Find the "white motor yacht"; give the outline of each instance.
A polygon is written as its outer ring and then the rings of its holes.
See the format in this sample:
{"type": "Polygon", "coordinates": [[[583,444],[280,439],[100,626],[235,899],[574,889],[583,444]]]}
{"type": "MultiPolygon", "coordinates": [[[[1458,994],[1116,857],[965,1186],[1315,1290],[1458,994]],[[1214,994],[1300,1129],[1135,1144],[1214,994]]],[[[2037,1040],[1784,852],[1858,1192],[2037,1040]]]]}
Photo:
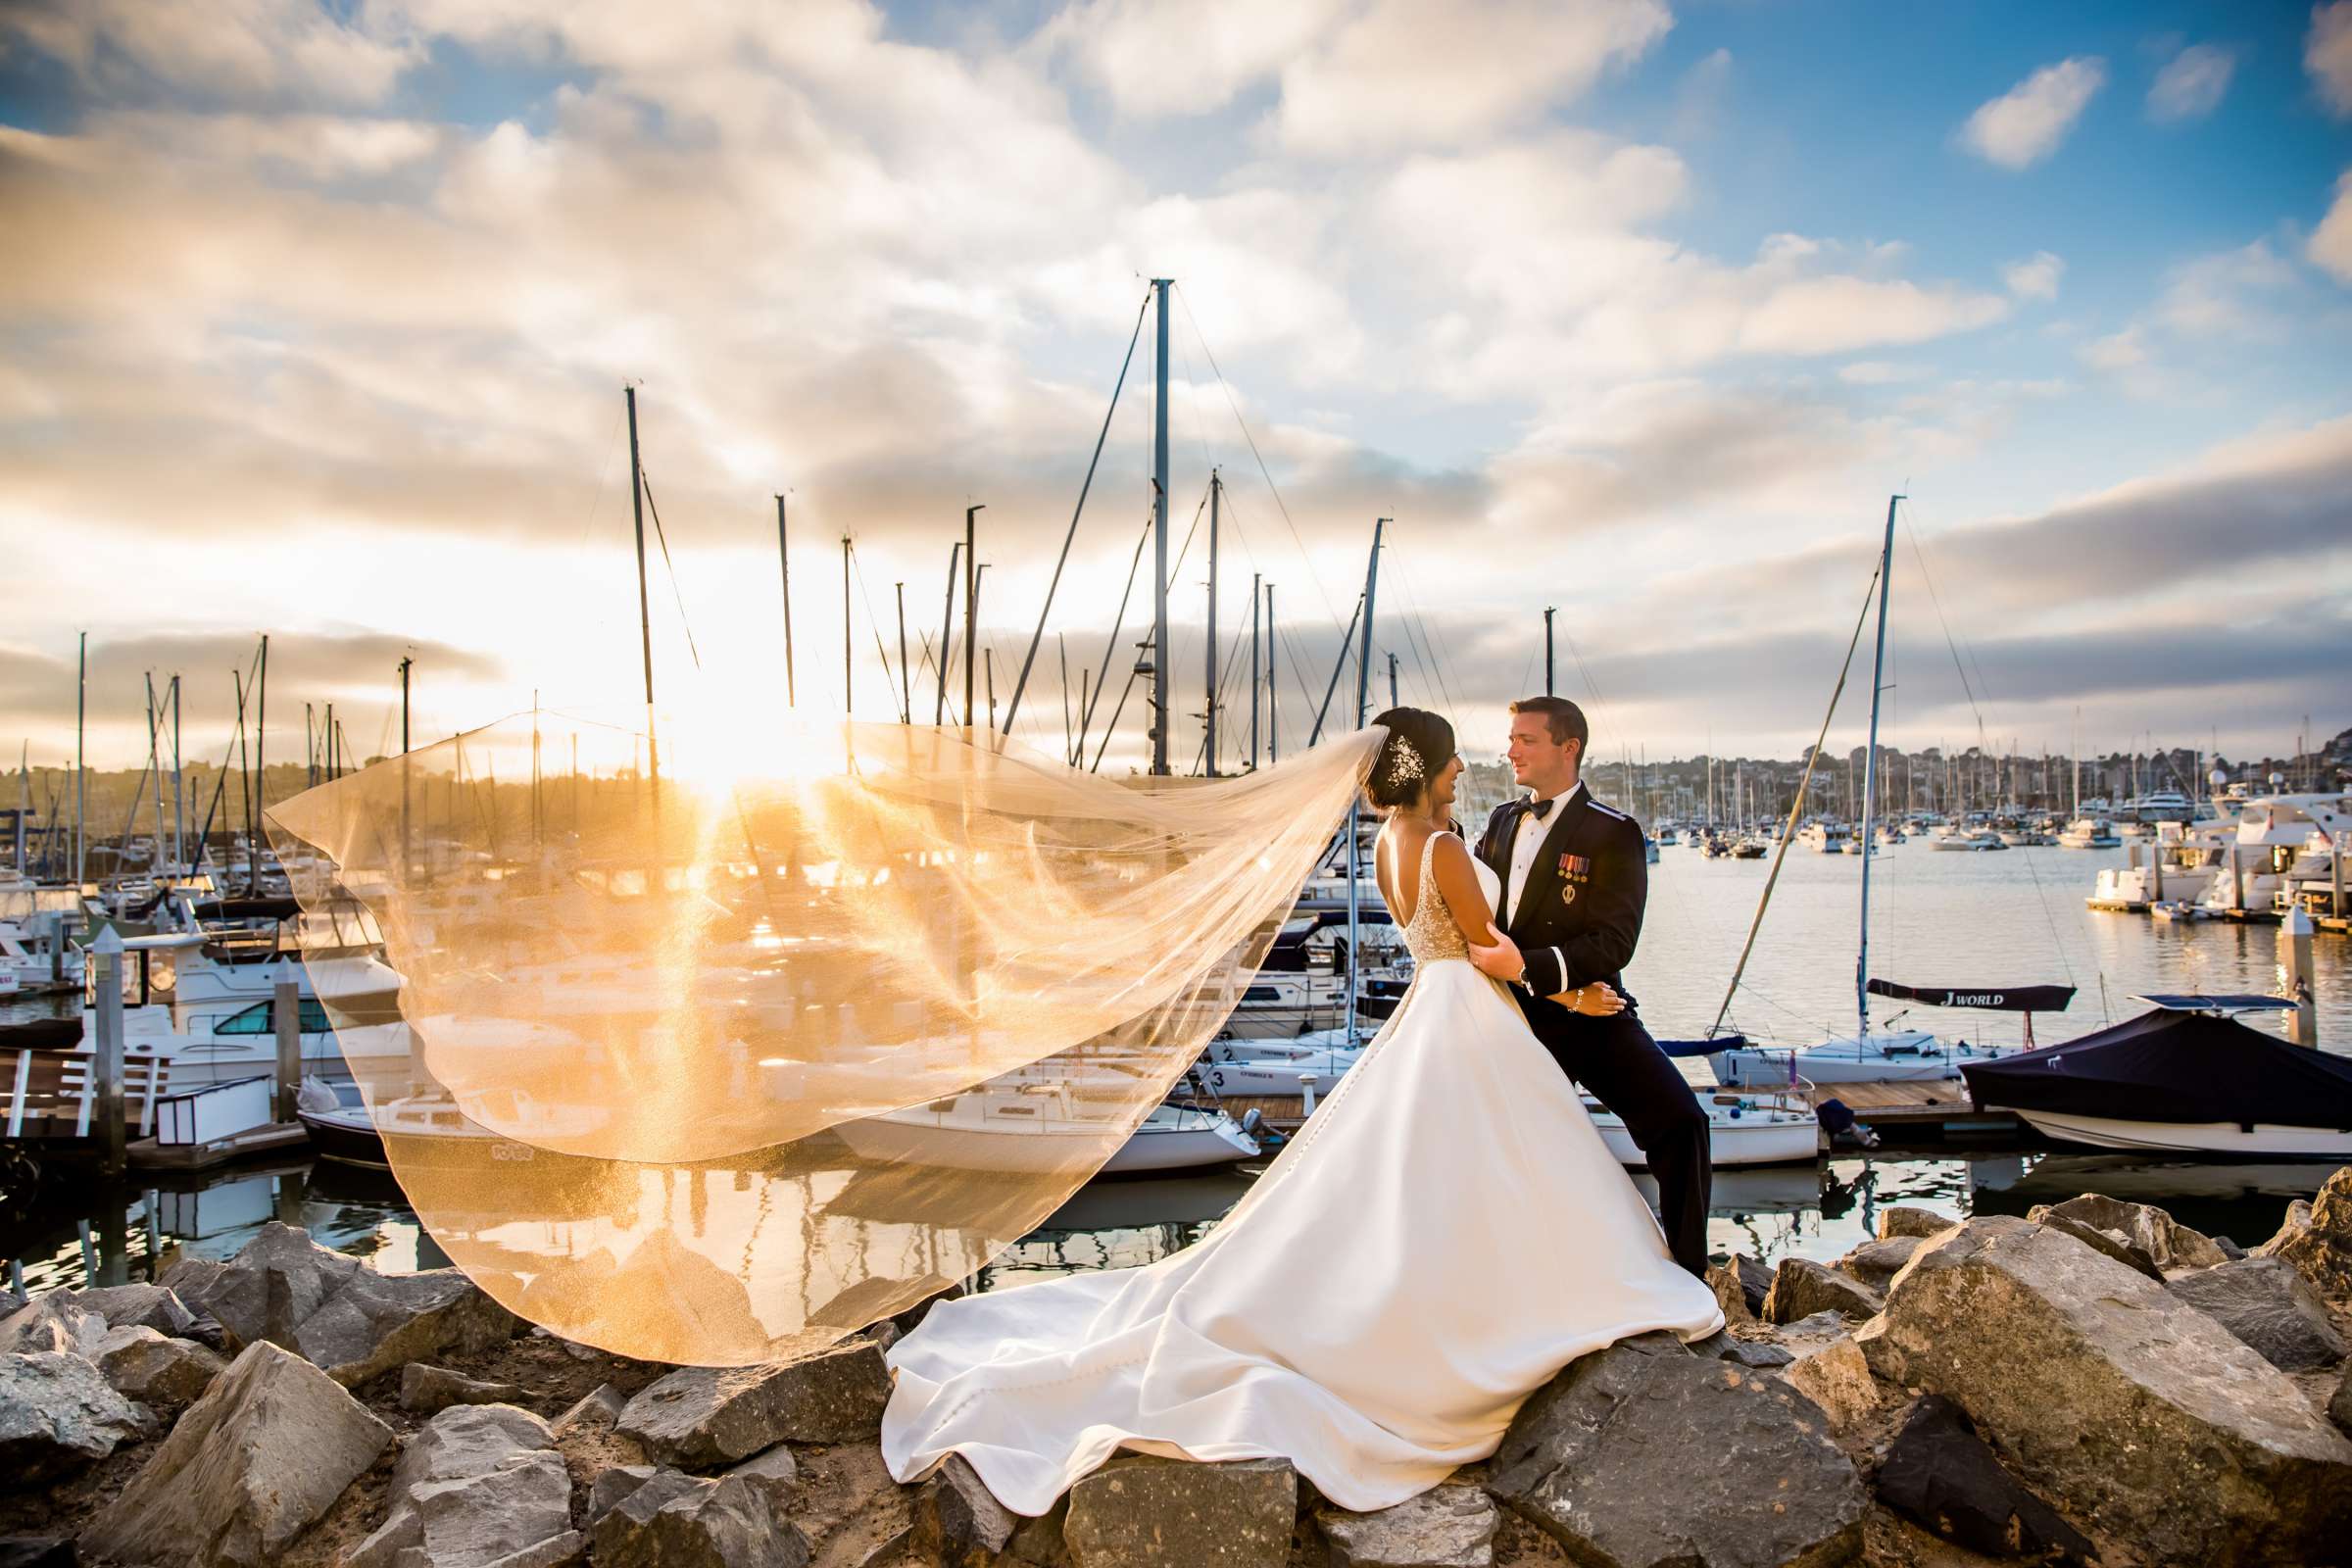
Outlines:
{"type": "Polygon", "coordinates": [[[1969,829],[1956,828],[1931,839],[1930,846],[1933,851],[1952,853],[1982,853],[2007,850],[2010,846],[1998,832],[1988,828],[1969,829]]]}
{"type": "Polygon", "coordinates": [[[2120,847],[2122,840],[2106,817],[2084,816],[2072,821],[2057,837],[2058,847],[2076,850],[2102,849],[2120,847]]]}

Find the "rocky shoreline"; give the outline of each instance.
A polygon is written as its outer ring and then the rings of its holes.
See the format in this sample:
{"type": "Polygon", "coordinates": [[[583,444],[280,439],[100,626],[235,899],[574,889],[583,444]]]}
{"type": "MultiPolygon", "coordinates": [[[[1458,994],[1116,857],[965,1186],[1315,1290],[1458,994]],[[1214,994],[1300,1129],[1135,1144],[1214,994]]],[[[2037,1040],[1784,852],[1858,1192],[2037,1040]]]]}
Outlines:
{"type": "Polygon", "coordinates": [[[175,1260],[157,1281],[0,1303],[0,1568],[83,1564],[387,1568],[1489,1568],[1570,1563],[1657,1568],[1970,1564],[1989,1561],[2236,1565],[2352,1563],[2352,1166],[2251,1252],[2180,1226],[2161,1209],[2087,1196],[2029,1215],[1955,1222],[1912,1208],[1883,1211],[1879,1236],[1835,1264],[1736,1258],[1711,1274],[1729,1328],[1690,1348],[1651,1335],[1581,1358],[1529,1400],[1492,1460],[1378,1515],[1334,1509],[1283,1461],[1200,1465],[1131,1454],[1087,1477],[1044,1519],[1008,1516],[958,1459],[915,1488],[889,1479],[875,1442],[889,1385],[882,1352],[919,1311],[793,1363],[731,1370],[632,1362],[527,1328],[453,1270],[388,1277],[274,1222],[230,1261],[175,1260]]]}

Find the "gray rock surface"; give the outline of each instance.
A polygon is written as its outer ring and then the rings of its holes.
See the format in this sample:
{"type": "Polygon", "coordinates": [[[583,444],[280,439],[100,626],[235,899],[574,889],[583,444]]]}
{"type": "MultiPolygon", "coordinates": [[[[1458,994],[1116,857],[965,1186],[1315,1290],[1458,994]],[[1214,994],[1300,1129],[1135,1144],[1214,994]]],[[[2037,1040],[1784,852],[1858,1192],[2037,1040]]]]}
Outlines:
{"type": "Polygon", "coordinates": [[[212,1349],[189,1340],[171,1338],[145,1325],[129,1324],[109,1329],[88,1355],[111,1387],[126,1397],[165,1410],[175,1410],[197,1399],[227,1365],[226,1361],[212,1349]]]}
{"type": "Polygon", "coordinates": [[[22,1354],[45,1352],[88,1353],[109,1327],[102,1316],[75,1303],[69,1292],[50,1292],[35,1298],[0,1321],[0,1354],[22,1354]]]}
{"type": "Polygon", "coordinates": [[[1764,1301],[1774,1278],[1774,1270],[1757,1258],[1743,1253],[1736,1253],[1731,1256],[1728,1266],[1738,1279],[1751,1314],[1761,1316],[1764,1301]]]}
{"type": "Polygon", "coordinates": [[[1897,1236],[1864,1243],[1838,1260],[1835,1268],[1851,1276],[1873,1290],[1883,1293],[1895,1275],[1909,1260],[1924,1239],[1916,1236],[1897,1236]]]}
{"type": "Polygon", "coordinates": [[[1883,1302],[1880,1294],[1860,1282],[1809,1259],[1792,1256],[1782,1258],[1759,1315],[1767,1322],[1786,1325],[1827,1310],[1864,1319],[1876,1313],[1883,1302]]]}
{"type": "Polygon", "coordinates": [[[799,1490],[799,1464],[791,1449],[782,1444],[734,1465],[719,1478],[742,1478],[756,1482],[766,1489],[780,1513],[789,1508],[799,1490]]]}
{"type": "Polygon", "coordinates": [[[2339,1305],[2352,1305],[2352,1165],[2335,1170],[2309,1203],[2296,1200],[2280,1233],[2257,1250],[2259,1254],[2279,1256],[2297,1268],[2323,1297],[2339,1305]]]}
{"type": "Polygon", "coordinates": [[[67,1351],[45,1350],[0,1356],[0,1491],[31,1486],[78,1469],[113,1453],[120,1445],[140,1437],[143,1425],[133,1405],[107,1384],[94,1364],[67,1351]]]}
{"type": "Polygon", "coordinates": [[[2122,1200],[2095,1194],[2084,1194],[2057,1205],[2043,1205],[2029,1211],[2028,1218],[2039,1221],[2045,1210],[2119,1236],[2145,1253],[2162,1270],[2210,1267],[2229,1260],[2226,1254],[2209,1237],[2178,1222],[2163,1208],[2122,1200]]]}
{"type": "Polygon", "coordinates": [[[2338,1381],[2328,1407],[2328,1415],[2337,1426],[2348,1434],[2352,1434],[2352,1366],[2347,1366],[2338,1381]]]}
{"type": "Polygon", "coordinates": [[[527,1396],[526,1391],[515,1385],[475,1380],[449,1369],[414,1361],[402,1370],[399,1399],[402,1408],[418,1414],[432,1414],[460,1404],[515,1404],[527,1396]]]}
{"type": "Polygon", "coordinates": [[[131,1284],[119,1286],[86,1288],[68,1293],[76,1305],[99,1314],[112,1329],[137,1325],[150,1328],[165,1336],[186,1338],[198,1317],[171,1289],[155,1284],[131,1284]]]}
{"type": "Polygon", "coordinates": [[[1396,1505],[1371,1513],[1352,1513],[1327,1505],[1317,1510],[1314,1519],[1325,1540],[1330,1568],[1492,1568],[1498,1511],[1493,1498],[1480,1487],[1446,1483],[1396,1505]]]}
{"type": "Polygon", "coordinates": [[[2056,1229],[2009,1216],[1982,1217],[1925,1247],[1890,1291],[1886,1309],[1856,1335],[1873,1371],[1892,1383],[1952,1397],[2023,1475],[2089,1527],[2115,1534],[2150,1559],[2218,1567],[2308,1559],[2352,1527],[2352,1446],[2313,1410],[2290,1380],[2212,1319],[2142,1276],[2056,1229]]]}
{"type": "Polygon", "coordinates": [[[183,1415],[144,1467],[85,1531],[82,1544],[97,1555],[172,1568],[254,1568],[275,1561],[392,1443],[392,1433],[321,1370],[272,1344],[251,1344],[183,1415]]]}
{"type": "Polygon", "coordinates": [[[1877,1237],[1882,1240],[1909,1237],[1924,1239],[1931,1238],[1954,1227],[1960,1222],[1947,1216],[1915,1206],[1893,1205],[1878,1210],[1877,1237]]]}
{"type": "Polygon", "coordinates": [[[1720,1330],[1702,1340],[1691,1342],[1687,1348],[1692,1355],[1732,1362],[1746,1367],[1768,1369],[1788,1365],[1793,1358],[1792,1353],[1782,1346],[1765,1341],[1741,1339],[1720,1330]]]}
{"type": "Polygon", "coordinates": [[[944,1568],[990,1568],[1008,1544],[1020,1519],[999,1503],[961,1455],[954,1454],[918,1487],[912,1501],[912,1543],[924,1562],[944,1568]]]}
{"type": "Polygon", "coordinates": [[[736,1460],[784,1441],[836,1444],[876,1438],[891,1387],[880,1349],[870,1342],[854,1342],[794,1362],[730,1368],[684,1367],[656,1381],[626,1403],[616,1430],[638,1442],[648,1455],[665,1464],[704,1467],[736,1460]]]}
{"type": "Polygon", "coordinates": [[[559,1438],[570,1432],[612,1431],[627,1403],[627,1397],[610,1383],[601,1385],[563,1413],[551,1426],[559,1438]]]}
{"type": "Polygon", "coordinates": [[[1821,1408],[1839,1432],[1857,1427],[1879,1413],[1883,1402],[1880,1390],[1858,1345],[1850,1335],[1845,1335],[1791,1361],[1778,1373],[1788,1385],[1821,1408]]]}
{"type": "Polygon", "coordinates": [[[636,1487],[593,1522],[591,1553],[597,1568],[807,1568],[811,1554],[807,1538],[774,1507],[769,1491],[753,1477],[731,1477],[716,1482],[662,1470],[636,1487]]]}
{"type": "Polygon", "coordinates": [[[1912,1407],[1876,1475],[1879,1498],[1938,1537],[1992,1556],[2029,1556],[2040,1561],[2092,1562],[2097,1557],[2092,1544],[2046,1503],[2012,1477],[1975,1432],[1960,1407],[1939,1396],[1927,1396],[1912,1407]]]}
{"type": "Polygon", "coordinates": [[[77,1556],[73,1540],[69,1538],[9,1536],[0,1538],[0,1568],[76,1568],[77,1556]]]}
{"type": "Polygon", "coordinates": [[[1689,1355],[1667,1335],[1650,1334],[1619,1343],[1576,1361],[1524,1404],[1492,1461],[1488,1488],[1499,1500],[1560,1542],[1575,1561],[1622,1568],[1777,1568],[1793,1563],[1819,1568],[1850,1561],[1860,1549],[1868,1497],[1853,1465],[1831,1439],[1829,1420],[1820,1409],[1771,1375],[1689,1355]]]}
{"type": "Polygon", "coordinates": [[[2103,1229],[2079,1218],[2059,1212],[2046,1204],[2029,1210],[2029,1220],[2066,1234],[2114,1260],[2161,1284],[2165,1277],[2147,1250],[2133,1242],[2123,1232],[2103,1229]]]}
{"type": "Polygon", "coordinates": [[[1752,1322],[1756,1319],[1737,1270],[1729,1264],[1710,1265],[1704,1279],[1714,1294],[1727,1325],[1752,1322]]]}
{"type": "Polygon", "coordinates": [[[2347,1348],[2320,1295],[2300,1273],[2282,1257],[2252,1257],[2176,1276],[2168,1283],[2171,1294],[2209,1314],[2278,1368],[2290,1372],[2318,1369],[2344,1359],[2347,1348]]]}
{"type": "Polygon", "coordinates": [[[570,1479],[546,1424],[530,1412],[501,1404],[447,1406],[408,1440],[395,1466],[387,1495],[389,1510],[384,1524],[345,1556],[341,1568],[485,1568],[569,1533],[570,1479]]]}
{"type": "MultiPolygon", "coordinates": [[[[677,1471],[667,1471],[654,1465],[621,1465],[610,1467],[598,1473],[590,1484],[586,1516],[591,1525],[633,1493],[659,1475],[675,1477],[678,1484],[696,1480],[677,1471]]],[[[683,1487],[665,1482],[668,1496],[676,1494],[683,1487]]]]}
{"type": "Polygon", "coordinates": [[[1061,1533],[1077,1568],[1281,1568],[1288,1561],[1299,1485],[1291,1465],[1280,1459],[1200,1464],[1142,1454],[1115,1458],[1075,1483],[1061,1533]]]}
{"type": "Polygon", "coordinates": [[[192,1309],[213,1315],[244,1344],[268,1341],[295,1351],[348,1386],[413,1361],[454,1351],[484,1351],[505,1342],[516,1320],[454,1268],[384,1276],[362,1261],[318,1246],[302,1230],[273,1221],[226,1263],[182,1257],[161,1279],[192,1309]]]}

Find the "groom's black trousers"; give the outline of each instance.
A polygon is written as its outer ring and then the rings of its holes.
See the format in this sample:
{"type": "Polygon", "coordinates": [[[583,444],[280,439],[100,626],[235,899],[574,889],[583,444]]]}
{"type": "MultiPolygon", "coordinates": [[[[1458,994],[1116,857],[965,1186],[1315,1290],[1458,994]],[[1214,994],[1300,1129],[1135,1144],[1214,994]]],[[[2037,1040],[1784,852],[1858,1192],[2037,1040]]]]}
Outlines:
{"type": "Polygon", "coordinates": [[[1709,1122],[1691,1088],[1631,1010],[1604,1018],[1568,1014],[1555,1007],[1525,1010],[1554,1013],[1551,1017],[1530,1016],[1531,1027],[1569,1077],[1623,1120],[1634,1143],[1641,1149],[1658,1188],[1660,1218],[1674,1260],[1693,1275],[1703,1276],[1708,1265],[1707,1224],[1711,1177],[1709,1122]]]}

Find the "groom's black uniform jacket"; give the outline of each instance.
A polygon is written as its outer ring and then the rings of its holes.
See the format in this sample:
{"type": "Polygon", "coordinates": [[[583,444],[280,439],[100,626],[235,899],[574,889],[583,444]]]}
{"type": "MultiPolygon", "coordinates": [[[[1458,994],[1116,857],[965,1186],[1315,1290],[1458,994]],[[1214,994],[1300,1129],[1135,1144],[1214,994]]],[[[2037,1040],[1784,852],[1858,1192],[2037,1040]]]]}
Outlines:
{"type": "MultiPolygon", "coordinates": [[[[1533,1032],[1570,1078],[1622,1118],[1658,1183],[1660,1218],[1675,1259],[1693,1274],[1703,1274],[1707,1263],[1706,1224],[1711,1183],[1708,1120],[1690,1087],[1641,1024],[1629,995],[1625,1011],[1605,1017],[1577,1014],[1549,998],[1589,983],[1604,981],[1623,996],[1622,972],[1637,947],[1646,903],[1646,842],[1641,826],[1628,814],[1592,800],[1589,787],[1577,790],[1554,806],[1525,885],[1502,923],[1527,961],[1526,985],[1510,988],[1533,1032]]],[[[1498,875],[1507,898],[1513,847],[1527,801],[1498,807],[1481,837],[1477,855],[1498,875]]]]}

